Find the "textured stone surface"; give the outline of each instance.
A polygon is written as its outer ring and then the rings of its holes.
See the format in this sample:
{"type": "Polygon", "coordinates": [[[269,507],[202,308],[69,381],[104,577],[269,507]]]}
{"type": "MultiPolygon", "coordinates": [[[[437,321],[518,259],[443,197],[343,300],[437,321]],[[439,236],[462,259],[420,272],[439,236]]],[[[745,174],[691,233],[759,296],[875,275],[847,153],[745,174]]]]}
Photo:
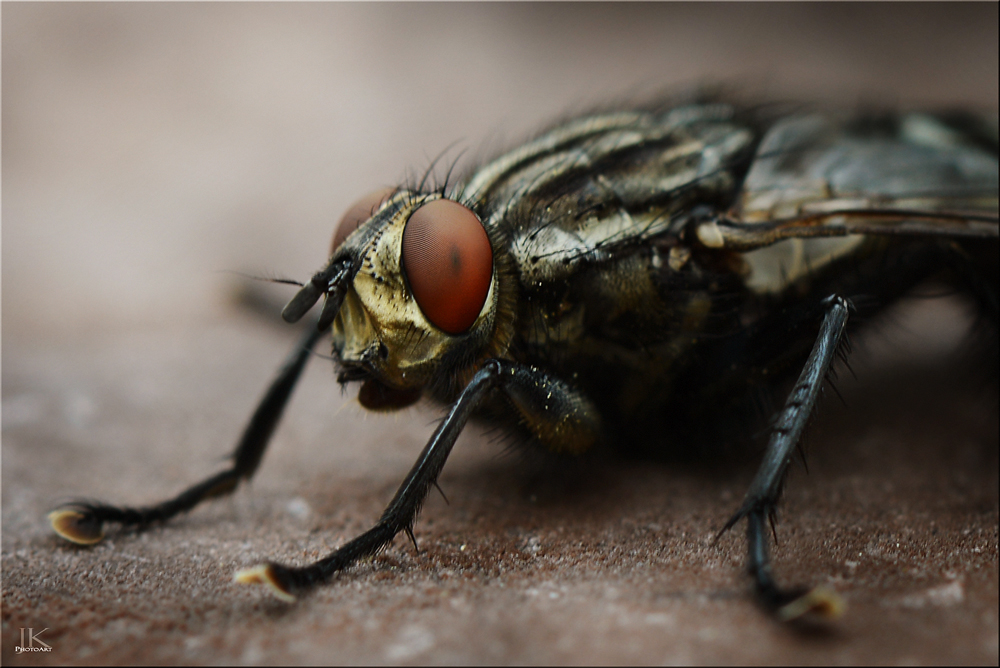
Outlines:
{"type": "Polygon", "coordinates": [[[52,537],[43,516],[56,502],[81,495],[138,504],[159,500],[219,466],[295,334],[236,305],[232,270],[306,276],[321,263],[333,222],[356,196],[417,169],[457,137],[472,150],[508,142],[555,114],[628,91],[708,77],[770,75],[770,89],[784,95],[994,105],[997,97],[997,5],[963,7],[706,7],[398,6],[3,5],[3,285],[2,658],[5,663],[998,663],[997,388],[953,369],[964,331],[961,303],[916,301],[878,325],[838,384],[848,406],[829,399],[809,434],[809,475],[795,467],[778,527],[777,569],[783,582],[826,583],[847,600],[847,615],[824,630],[796,634],[764,617],[748,598],[740,530],[711,542],[753,476],[753,459],[697,468],[597,459],[575,470],[546,477],[478,427],[464,433],[440,480],[450,503],[432,493],[416,527],[419,553],[405,540],[291,606],[230,581],[234,570],[267,558],[302,564],[349,540],[378,517],[430,432],[440,409],[422,404],[397,416],[364,414],[351,391],[342,396],[324,360],[311,367],[251,487],[147,534],[114,534],[95,548],[73,548],[52,537]],[[21,628],[43,629],[51,654],[16,655],[21,628]]]}

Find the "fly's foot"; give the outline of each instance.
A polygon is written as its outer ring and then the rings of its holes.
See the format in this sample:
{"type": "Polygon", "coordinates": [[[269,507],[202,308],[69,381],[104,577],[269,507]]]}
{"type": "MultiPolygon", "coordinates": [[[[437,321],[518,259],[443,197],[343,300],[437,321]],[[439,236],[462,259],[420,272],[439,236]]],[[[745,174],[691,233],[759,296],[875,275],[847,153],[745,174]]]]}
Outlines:
{"type": "Polygon", "coordinates": [[[271,593],[280,600],[290,603],[295,601],[296,597],[292,592],[288,569],[279,565],[270,562],[236,572],[234,576],[234,581],[244,584],[262,584],[268,586],[271,593]]]}
{"type": "Polygon", "coordinates": [[[104,537],[103,520],[99,518],[93,508],[87,505],[80,504],[63,507],[49,513],[48,518],[55,532],[67,541],[80,545],[92,545],[100,542],[104,537]]]}
{"type": "Polygon", "coordinates": [[[840,595],[828,587],[819,586],[811,589],[799,588],[790,591],[772,592],[770,596],[765,593],[761,592],[764,603],[781,622],[792,622],[811,618],[817,620],[831,620],[839,618],[844,612],[846,608],[846,604],[840,595]]]}

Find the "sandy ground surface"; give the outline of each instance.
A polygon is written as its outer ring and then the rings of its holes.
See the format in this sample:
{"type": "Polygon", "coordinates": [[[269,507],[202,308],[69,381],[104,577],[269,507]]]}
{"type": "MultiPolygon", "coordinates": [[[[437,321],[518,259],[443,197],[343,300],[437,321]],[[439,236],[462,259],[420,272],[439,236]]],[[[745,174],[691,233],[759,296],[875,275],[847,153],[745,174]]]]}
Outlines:
{"type": "Polygon", "coordinates": [[[98,547],[80,549],[54,539],[43,518],[57,502],[82,495],[137,504],[159,500],[221,465],[259,394],[297,334],[238,304],[235,270],[305,277],[322,263],[333,220],[358,195],[419,169],[456,139],[472,155],[516,139],[553,115],[619,96],[709,78],[756,82],[776,94],[858,102],[997,105],[997,5],[859,7],[830,6],[230,5],[3,5],[2,662],[9,664],[138,663],[998,663],[998,391],[953,368],[966,329],[961,302],[912,300],[874,329],[839,385],[847,406],[828,400],[809,434],[809,473],[795,469],[782,511],[776,560],[783,581],[827,584],[844,595],[849,612],[832,626],[799,634],[767,620],[749,599],[740,531],[711,542],[753,476],[752,460],[693,468],[599,459],[558,476],[541,476],[475,427],[464,432],[440,480],[450,503],[432,493],[416,527],[419,553],[405,540],[291,606],[230,581],[234,570],[267,558],[302,564],[349,540],[377,518],[428,436],[440,409],[422,404],[395,416],[366,415],[350,392],[341,396],[328,362],[312,364],[252,486],[143,535],[113,534],[98,547]],[[16,654],[22,628],[40,631],[51,653],[16,654]]]}

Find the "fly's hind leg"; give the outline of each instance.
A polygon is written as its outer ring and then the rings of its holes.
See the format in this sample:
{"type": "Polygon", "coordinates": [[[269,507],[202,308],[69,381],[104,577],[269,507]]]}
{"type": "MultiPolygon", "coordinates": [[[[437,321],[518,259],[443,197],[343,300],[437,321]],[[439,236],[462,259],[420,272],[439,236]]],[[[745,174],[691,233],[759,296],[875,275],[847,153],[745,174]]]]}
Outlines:
{"type": "Polygon", "coordinates": [[[777,418],[760,467],[740,507],[723,528],[723,533],[743,518],[747,518],[748,570],[753,580],[756,594],[760,603],[780,619],[788,622],[809,612],[834,618],[843,608],[840,596],[822,587],[811,589],[801,588],[785,589],[778,586],[773,577],[768,548],[768,523],[773,520],[789,463],[803,431],[815,407],[821,389],[844,336],[850,305],[846,298],[832,296],[824,300],[825,312],[818,336],[801,373],[777,418]]]}
{"type": "Polygon", "coordinates": [[[186,512],[205,500],[232,493],[241,480],[248,480],[257,470],[269,441],[281,417],[296,383],[315,345],[326,331],[311,326],[287,359],[253,414],[232,457],[232,466],[185,490],[177,496],[155,505],[135,508],[82,501],[70,503],[51,512],[49,518],[53,528],[60,536],[74,543],[85,545],[98,543],[104,538],[104,523],[116,523],[125,528],[142,530],[155,523],[164,522],[181,513],[186,512]]]}
{"type": "Polygon", "coordinates": [[[512,402],[532,432],[551,439],[549,444],[557,448],[580,442],[591,443],[596,438],[597,424],[596,412],[588,401],[568,385],[537,368],[505,360],[490,359],[478,370],[453,404],[445,418],[439,425],[382,515],[373,527],[320,560],[302,567],[291,567],[273,563],[267,563],[238,572],[235,576],[236,581],[247,584],[266,584],[275,596],[286,601],[293,601],[296,595],[323,583],[361,559],[375,554],[384,548],[402,531],[416,544],[411,529],[429,490],[436,482],[458,436],[473,413],[496,390],[503,392],[512,402]]]}

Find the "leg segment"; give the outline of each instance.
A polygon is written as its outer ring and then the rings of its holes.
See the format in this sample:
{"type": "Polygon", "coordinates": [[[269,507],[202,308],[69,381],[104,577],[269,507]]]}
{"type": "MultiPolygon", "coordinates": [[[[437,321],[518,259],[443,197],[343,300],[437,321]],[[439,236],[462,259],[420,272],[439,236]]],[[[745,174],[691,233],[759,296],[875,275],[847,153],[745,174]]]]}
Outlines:
{"type": "Polygon", "coordinates": [[[287,359],[253,414],[232,457],[232,466],[191,487],[173,498],[152,506],[137,508],[112,506],[99,503],[75,502],[50,512],[49,518],[54,530],[65,539],[78,544],[95,544],[104,538],[103,527],[105,522],[117,523],[125,527],[140,530],[158,522],[163,522],[193,508],[204,500],[231,493],[242,479],[249,479],[257,470],[269,441],[282,415],[292,392],[317,341],[325,334],[325,330],[310,327],[287,359]]]}
{"type": "Polygon", "coordinates": [[[850,304],[843,297],[831,296],[825,300],[826,312],[817,339],[798,379],[776,421],[762,462],[741,506],[723,528],[723,533],[745,517],[748,521],[748,570],[753,579],[758,600],[781,619],[791,620],[811,611],[829,615],[838,614],[841,603],[834,593],[820,589],[806,590],[782,590],[773,580],[768,552],[766,522],[772,521],[790,460],[804,428],[815,407],[821,387],[837,354],[846,326],[850,304]]]}
{"type": "Polygon", "coordinates": [[[238,582],[267,584],[279,599],[293,601],[296,594],[328,581],[333,575],[365,557],[374,555],[386,546],[402,531],[413,540],[412,529],[415,519],[430,488],[435,484],[458,436],[470,417],[495,388],[503,391],[522,413],[529,409],[535,422],[547,422],[549,431],[564,429],[573,433],[583,433],[579,424],[586,421],[573,409],[589,403],[564,384],[538,369],[503,360],[492,359],[486,362],[461,393],[439,425],[375,526],[322,559],[304,567],[291,567],[268,563],[238,572],[234,577],[238,582]]]}

